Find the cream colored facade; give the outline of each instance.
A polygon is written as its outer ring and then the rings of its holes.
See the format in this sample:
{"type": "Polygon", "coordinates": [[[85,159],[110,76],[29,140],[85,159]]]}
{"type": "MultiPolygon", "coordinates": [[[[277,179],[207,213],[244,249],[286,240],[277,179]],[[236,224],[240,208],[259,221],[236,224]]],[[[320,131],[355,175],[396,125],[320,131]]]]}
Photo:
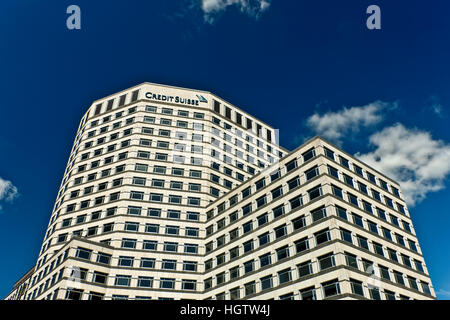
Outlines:
{"type": "MultiPolygon", "coordinates": [[[[278,146],[276,130],[209,92],[146,83],[94,102],[81,121],[37,263],[26,292],[20,299],[341,299],[434,299],[435,295],[409,214],[397,183],[318,137],[314,138],[291,153],[278,146]]],[[[15,299],[17,295],[11,294],[6,298],[15,299]]]]}

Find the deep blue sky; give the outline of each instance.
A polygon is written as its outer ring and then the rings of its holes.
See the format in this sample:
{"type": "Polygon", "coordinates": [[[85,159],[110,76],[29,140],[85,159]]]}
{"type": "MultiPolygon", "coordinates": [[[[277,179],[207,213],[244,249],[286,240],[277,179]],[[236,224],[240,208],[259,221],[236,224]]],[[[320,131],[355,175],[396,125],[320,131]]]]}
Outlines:
{"type": "MultiPolygon", "coordinates": [[[[434,139],[450,141],[448,125],[450,104],[450,36],[449,1],[441,1],[369,1],[289,1],[273,0],[269,8],[257,19],[231,6],[216,16],[213,24],[205,22],[198,0],[174,1],[141,0],[107,1],[59,0],[51,1],[1,0],[0,9],[0,177],[16,186],[20,195],[12,203],[0,202],[0,251],[3,257],[0,266],[0,297],[7,295],[15,281],[35,263],[80,118],[92,101],[146,81],[211,91],[275,127],[280,129],[282,146],[292,149],[301,144],[304,138],[313,134],[305,124],[306,119],[314,113],[340,109],[344,106],[362,106],[377,100],[399,103],[400,108],[386,117],[383,127],[400,121],[404,126],[430,132],[434,139]],[[382,30],[371,31],[366,28],[366,7],[371,4],[380,5],[382,12],[382,30]],[[71,4],[79,5],[82,13],[81,30],[66,29],[66,8],[71,4]],[[429,106],[437,100],[443,108],[439,116],[429,106]]],[[[449,299],[450,285],[450,240],[449,189],[427,194],[427,198],[410,210],[438,298],[449,299]]],[[[368,152],[368,133],[360,132],[359,136],[343,141],[342,147],[349,153],[368,152]]]]}

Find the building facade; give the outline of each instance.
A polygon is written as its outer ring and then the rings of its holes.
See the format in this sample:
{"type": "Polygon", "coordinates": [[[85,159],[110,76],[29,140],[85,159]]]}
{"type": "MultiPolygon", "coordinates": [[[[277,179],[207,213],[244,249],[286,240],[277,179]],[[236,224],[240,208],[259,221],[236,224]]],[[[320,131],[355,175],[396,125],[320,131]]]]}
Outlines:
{"type": "Polygon", "coordinates": [[[81,121],[35,268],[27,277],[28,285],[19,296],[16,287],[6,299],[68,299],[83,300],[106,299],[349,299],[436,299],[407,207],[397,183],[319,137],[314,138],[291,152],[279,146],[277,130],[209,92],[145,83],[93,103],[81,121]]]}

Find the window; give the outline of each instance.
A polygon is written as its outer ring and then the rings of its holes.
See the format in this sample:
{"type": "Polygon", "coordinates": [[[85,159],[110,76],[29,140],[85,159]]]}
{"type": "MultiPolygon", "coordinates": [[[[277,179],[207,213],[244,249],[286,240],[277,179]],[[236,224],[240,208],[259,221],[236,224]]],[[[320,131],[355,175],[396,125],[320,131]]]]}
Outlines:
{"type": "Polygon", "coordinates": [[[111,256],[111,255],[99,252],[97,255],[97,262],[100,263],[108,265],[110,264],[111,256]]]}
{"type": "Polygon", "coordinates": [[[288,282],[292,280],[291,272],[290,268],[288,268],[278,272],[279,284],[282,284],[288,282]]]}
{"type": "Polygon", "coordinates": [[[272,275],[269,275],[262,278],[260,278],[261,286],[261,290],[265,290],[271,288],[272,288],[273,284],[272,275]]]}
{"type": "Polygon", "coordinates": [[[328,165],[328,170],[329,174],[337,179],[339,179],[339,177],[338,170],[333,167],[332,167],[328,165]]]}
{"type": "Polygon", "coordinates": [[[297,168],[297,163],[296,159],[295,159],[291,161],[286,164],[286,172],[289,172],[296,168],[297,168]]]}
{"type": "Polygon", "coordinates": [[[247,283],[244,285],[245,295],[250,295],[256,292],[256,285],[255,281],[254,281],[247,283]]]}
{"type": "Polygon", "coordinates": [[[342,189],[333,185],[331,185],[332,189],[333,195],[335,195],[335,196],[340,198],[343,199],[343,196],[342,189]]]}
{"type": "Polygon", "coordinates": [[[79,247],[78,246],[75,256],[82,259],[89,260],[92,252],[93,251],[85,248],[79,247]]]}
{"type": "Polygon", "coordinates": [[[161,215],[161,209],[157,208],[148,208],[147,215],[153,217],[160,217],[161,215]]]}
{"type": "Polygon", "coordinates": [[[244,216],[252,212],[252,203],[248,203],[250,204],[245,205],[242,209],[243,216],[244,216]]]}
{"type": "Polygon", "coordinates": [[[139,200],[143,200],[144,196],[144,192],[132,191],[130,193],[130,199],[139,200]]]}
{"type": "Polygon", "coordinates": [[[178,244],[179,243],[171,242],[164,242],[164,251],[175,252],[177,252],[178,244]]]}
{"type": "Polygon", "coordinates": [[[310,201],[316,198],[321,196],[322,194],[321,184],[317,186],[309,190],[308,189],[308,193],[310,201]]]}
{"type": "Polygon", "coordinates": [[[132,215],[141,215],[141,207],[129,206],[127,209],[127,214],[132,215]]]}
{"type": "Polygon", "coordinates": [[[341,156],[339,156],[339,158],[341,165],[349,169],[350,169],[349,162],[349,161],[341,156]]]}
{"type": "Polygon", "coordinates": [[[253,271],[254,269],[254,260],[251,260],[244,263],[244,274],[246,274],[253,271]]]}
{"type": "Polygon", "coordinates": [[[175,279],[169,278],[161,278],[160,281],[160,288],[163,289],[174,289],[175,283],[175,279]]]}
{"type": "Polygon", "coordinates": [[[139,223],[135,222],[125,222],[124,230],[128,231],[137,232],[139,227],[139,223]]]}
{"type": "Polygon", "coordinates": [[[358,186],[359,190],[367,195],[368,195],[367,185],[366,187],[366,185],[361,183],[362,182],[358,182],[358,186]]]}
{"type": "Polygon", "coordinates": [[[287,245],[280,248],[276,249],[276,252],[278,261],[279,261],[288,257],[289,257],[289,248],[287,245]]]}
{"type": "Polygon", "coordinates": [[[357,237],[358,245],[362,248],[367,249],[365,250],[369,250],[368,242],[367,238],[363,237],[359,235],[357,235],[357,237]]]}
{"type": "Polygon", "coordinates": [[[115,285],[120,286],[129,286],[130,284],[131,276],[125,275],[116,275],[116,278],[115,285]]]}
{"type": "Polygon", "coordinates": [[[235,258],[239,256],[239,247],[235,247],[231,249],[230,248],[229,254],[230,256],[230,260],[235,258]]]}
{"type": "Polygon", "coordinates": [[[371,214],[373,214],[373,212],[371,204],[363,200],[362,203],[363,203],[363,207],[365,211],[371,214]]]}
{"type": "Polygon", "coordinates": [[[182,282],[182,289],[185,290],[196,290],[196,281],[194,280],[187,280],[183,279],[182,282]]]}
{"type": "Polygon", "coordinates": [[[156,241],[148,240],[144,240],[143,244],[143,248],[144,250],[148,250],[155,251],[157,248],[157,243],[156,241]]]}
{"type": "Polygon", "coordinates": [[[384,290],[385,296],[386,296],[386,300],[396,300],[395,295],[395,293],[387,290],[384,290]]]}
{"type": "MultiPolygon", "coordinates": [[[[389,240],[392,241],[391,231],[390,230],[383,227],[382,228],[382,232],[384,237],[389,240]]],[[[375,227],[376,229],[376,224],[375,227]]]]}
{"type": "Polygon", "coordinates": [[[302,215],[292,220],[292,225],[294,230],[296,230],[302,228],[306,226],[305,215],[302,215]]]}
{"type": "Polygon", "coordinates": [[[66,292],[66,299],[69,300],[81,300],[81,298],[83,294],[83,290],[80,289],[68,288],[66,292]]]}
{"type": "Polygon", "coordinates": [[[251,188],[250,187],[246,188],[246,189],[242,191],[242,199],[244,199],[248,197],[251,193],[251,188]]]}
{"type": "Polygon", "coordinates": [[[354,255],[350,253],[345,252],[346,264],[350,267],[358,269],[357,257],[354,255]]]}
{"type": "Polygon", "coordinates": [[[267,223],[268,221],[268,215],[267,213],[259,216],[258,215],[257,221],[258,219],[258,225],[259,227],[267,223]]]}
{"type": "Polygon", "coordinates": [[[300,195],[294,198],[289,200],[291,208],[291,210],[292,210],[303,205],[302,198],[302,196],[300,195]]]}
{"type": "Polygon", "coordinates": [[[270,179],[271,177],[271,182],[273,182],[279,178],[281,177],[281,172],[279,169],[277,170],[272,173],[271,172],[270,179]]]}
{"type": "Polygon", "coordinates": [[[272,196],[272,200],[276,199],[281,196],[283,195],[283,191],[282,186],[280,186],[276,188],[271,191],[272,196]]]}
{"type": "Polygon", "coordinates": [[[345,209],[338,206],[336,206],[337,215],[341,218],[345,219],[346,221],[347,219],[347,213],[345,209]]]}
{"type": "Polygon", "coordinates": [[[361,177],[363,176],[363,172],[362,168],[354,164],[353,165],[353,166],[355,173],[361,176],[361,177]]]}
{"type": "Polygon", "coordinates": [[[394,276],[395,280],[397,283],[405,286],[405,282],[403,276],[400,272],[396,271],[393,271],[394,276]]]}
{"type": "Polygon", "coordinates": [[[267,265],[270,265],[271,263],[271,254],[269,253],[267,253],[259,257],[260,261],[260,266],[261,268],[267,265]]]}
{"type": "Polygon", "coordinates": [[[345,242],[353,243],[352,238],[351,232],[347,230],[343,229],[340,229],[341,233],[342,240],[347,241],[345,242]]]}
{"type": "Polygon", "coordinates": [[[322,285],[324,297],[327,298],[336,295],[340,294],[340,288],[339,284],[338,279],[333,279],[335,280],[328,281],[321,284],[322,285]]]}
{"type": "Polygon", "coordinates": [[[150,201],[155,202],[162,202],[163,198],[163,194],[150,193],[150,198],[149,196],[150,201]]]}
{"type": "Polygon", "coordinates": [[[124,239],[126,238],[122,239],[122,248],[130,248],[135,249],[136,247],[137,240],[135,239],[124,239]]]}
{"type": "Polygon", "coordinates": [[[141,258],[140,267],[143,268],[149,268],[153,269],[155,266],[155,259],[153,258],[143,258],[145,257],[141,258]]]}
{"type": "Polygon", "coordinates": [[[256,200],[257,208],[258,208],[265,205],[267,202],[267,198],[265,195],[261,197],[256,200]]]}
{"type": "Polygon", "coordinates": [[[357,295],[364,296],[364,290],[363,292],[362,282],[352,279],[350,279],[351,289],[352,287],[352,293],[356,294],[357,295]]]}
{"type": "Polygon", "coordinates": [[[324,146],[325,156],[327,157],[334,161],[335,160],[334,153],[334,152],[329,149],[325,147],[324,146]]]}
{"type": "Polygon", "coordinates": [[[396,262],[399,262],[398,259],[396,251],[392,249],[389,248],[387,249],[388,253],[390,259],[396,262]]]}
{"type": "Polygon", "coordinates": [[[138,277],[137,286],[140,287],[144,287],[151,288],[153,285],[153,277],[144,276],[140,276],[138,277]]]}
{"type": "Polygon", "coordinates": [[[362,217],[358,215],[354,214],[352,214],[353,219],[353,223],[361,227],[362,228],[364,228],[362,217]]]}
{"type": "Polygon", "coordinates": [[[315,150],[316,149],[312,148],[311,149],[307,151],[302,154],[303,160],[305,162],[306,162],[314,157],[315,157],[315,150]]]}
{"type": "Polygon", "coordinates": [[[324,270],[333,267],[335,264],[335,262],[333,253],[331,253],[318,257],[318,261],[320,268],[320,270],[324,270]]]}
{"type": "Polygon", "coordinates": [[[261,179],[255,183],[256,191],[257,191],[262,188],[265,187],[265,178],[261,179]]]}
{"type": "Polygon", "coordinates": [[[275,237],[277,239],[286,235],[287,233],[287,229],[285,224],[284,224],[280,226],[279,226],[274,229],[275,237]]]}
{"type": "Polygon", "coordinates": [[[299,253],[309,249],[309,245],[308,238],[306,237],[303,238],[294,242],[295,248],[296,248],[296,252],[299,253]]]}
{"type": "Polygon", "coordinates": [[[253,228],[253,223],[254,222],[250,221],[246,223],[244,223],[242,229],[243,227],[243,234],[250,232],[253,228]]]}
{"type": "Polygon", "coordinates": [[[243,242],[244,253],[246,253],[252,250],[253,250],[253,240],[250,240],[248,241],[244,243],[243,242]]]}
{"type": "Polygon", "coordinates": [[[105,284],[108,276],[106,273],[103,273],[96,271],[95,270],[93,276],[92,281],[95,283],[105,284]]]}
{"type": "Polygon", "coordinates": [[[173,235],[178,235],[179,233],[179,226],[166,226],[165,228],[166,234],[173,235]]]}
{"type": "Polygon", "coordinates": [[[180,219],[180,217],[181,211],[177,210],[174,210],[170,209],[168,210],[167,211],[167,218],[172,219],[180,219]]]}
{"type": "Polygon", "coordinates": [[[329,229],[324,229],[324,230],[317,232],[314,234],[316,241],[317,245],[319,245],[326,242],[331,240],[331,238],[330,234],[329,229]]]}
{"type": "Polygon", "coordinates": [[[131,267],[133,266],[134,259],[133,257],[123,256],[119,256],[118,265],[118,266],[131,267]]]}
{"type": "Polygon", "coordinates": [[[185,243],[184,246],[184,252],[187,253],[197,253],[198,251],[198,245],[196,244],[191,244],[185,243]]]}
{"type": "Polygon", "coordinates": [[[382,219],[386,221],[387,221],[387,217],[385,212],[382,209],[376,208],[378,216],[382,219]]]}
{"type": "Polygon", "coordinates": [[[375,224],[375,223],[371,221],[367,221],[369,228],[370,231],[376,234],[378,234],[378,231],[377,224],[375,224]]]}
{"type": "Polygon", "coordinates": [[[375,190],[372,189],[372,195],[374,199],[380,202],[381,202],[381,197],[379,192],[375,190]]]}
{"type": "Polygon", "coordinates": [[[169,260],[166,259],[162,260],[162,265],[161,263],[162,269],[169,270],[175,270],[176,268],[176,260],[169,260]]]}
{"type": "Polygon", "coordinates": [[[392,199],[388,198],[389,197],[384,196],[385,200],[386,203],[389,207],[394,209],[394,207],[392,199]]]}

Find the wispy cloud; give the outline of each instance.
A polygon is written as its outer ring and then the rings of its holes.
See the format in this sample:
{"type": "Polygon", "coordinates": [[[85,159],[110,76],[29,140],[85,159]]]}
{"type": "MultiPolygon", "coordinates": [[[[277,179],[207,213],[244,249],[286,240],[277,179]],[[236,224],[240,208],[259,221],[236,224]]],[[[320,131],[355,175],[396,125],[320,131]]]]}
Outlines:
{"type": "Polygon", "coordinates": [[[376,101],[369,104],[362,106],[344,107],[340,110],[336,111],[330,111],[323,114],[315,113],[307,119],[306,124],[316,135],[319,135],[339,145],[342,143],[342,139],[350,133],[355,133],[364,127],[369,127],[380,123],[384,118],[384,111],[398,107],[396,103],[389,103],[380,101],[376,101]]]}
{"type": "Polygon", "coordinates": [[[435,292],[438,297],[439,298],[447,300],[450,299],[450,291],[448,290],[443,289],[439,289],[435,291],[435,292]]]}
{"type": "MultiPolygon", "coordinates": [[[[18,191],[17,187],[13,185],[10,181],[5,180],[0,177],[0,201],[11,202],[18,196],[18,191]]],[[[2,208],[1,204],[0,207],[0,213],[2,209],[2,208]]]]}
{"type": "Polygon", "coordinates": [[[426,107],[422,110],[427,113],[432,112],[436,115],[441,118],[445,118],[446,117],[445,112],[446,114],[445,109],[438,96],[434,95],[432,95],[427,99],[426,103],[426,107]]]}
{"type": "Polygon", "coordinates": [[[201,9],[203,10],[205,22],[206,21],[210,23],[214,22],[215,16],[219,13],[225,10],[231,6],[236,6],[240,11],[249,15],[250,16],[257,18],[265,11],[270,7],[270,0],[201,0],[201,9]]]}
{"type": "Polygon", "coordinates": [[[405,128],[402,124],[395,124],[371,135],[369,139],[370,143],[376,150],[363,154],[355,154],[359,159],[382,172],[400,183],[403,192],[408,205],[412,206],[426,198],[428,193],[440,190],[445,187],[444,181],[450,174],[450,145],[440,140],[433,139],[430,133],[422,130],[405,128]]]}

